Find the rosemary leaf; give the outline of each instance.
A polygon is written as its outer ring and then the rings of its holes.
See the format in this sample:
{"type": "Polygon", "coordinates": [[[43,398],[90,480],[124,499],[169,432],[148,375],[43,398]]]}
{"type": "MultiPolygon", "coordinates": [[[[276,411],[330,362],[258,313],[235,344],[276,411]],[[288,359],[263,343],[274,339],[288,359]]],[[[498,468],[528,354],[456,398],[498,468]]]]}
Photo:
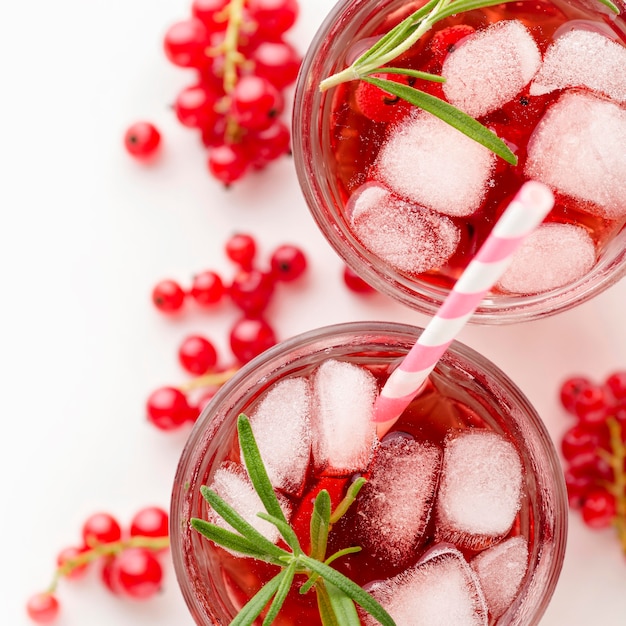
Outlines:
{"type": "Polygon", "coordinates": [[[348,489],[344,497],[330,517],[330,523],[333,524],[337,522],[347,511],[356,498],[361,489],[366,482],[366,478],[360,477],[352,483],[348,489]]]}
{"type": "Polygon", "coordinates": [[[320,583],[316,587],[316,593],[318,608],[321,620],[323,626],[342,626],[334,612],[327,589],[322,580],[320,583]]]}
{"type": "Polygon", "coordinates": [[[436,18],[433,23],[437,22],[453,15],[487,7],[518,1],[519,0],[454,0],[452,3],[438,12],[436,18]]]}
{"type": "Polygon", "coordinates": [[[295,555],[301,554],[302,550],[296,534],[292,527],[286,522],[266,513],[258,512],[257,516],[275,525],[285,541],[292,549],[295,555]]]}
{"type": "Polygon", "coordinates": [[[315,500],[312,514],[310,522],[311,557],[321,561],[325,558],[331,513],[331,500],[328,491],[324,489],[319,492],[315,500]]]}
{"type": "Polygon", "coordinates": [[[338,588],[331,584],[325,581],[324,583],[327,590],[328,596],[335,615],[342,626],[360,626],[361,623],[353,600],[346,594],[338,588]]]}
{"type": "Polygon", "coordinates": [[[242,536],[216,525],[201,519],[195,518],[191,518],[190,523],[191,527],[208,539],[221,546],[239,553],[248,556],[264,561],[279,564],[275,556],[269,554],[258,547],[254,543],[242,536]]]}
{"type": "Polygon", "coordinates": [[[395,622],[382,606],[368,593],[353,581],[331,567],[305,555],[301,555],[298,559],[309,569],[323,577],[325,581],[330,583],[342,591],[376,619],[384,626],[395,626],[395,622]]]}
{"type": "Polygon", "coordinates": [[[264,585],[261,588],[248,602],[237,615],[230,624],[230,626],[251,626],[275,593],[276,593],[287,570],[281,570],[278,574],[264,585]]]}
{"type": "Polygon", "coordinates": [[[239,415],[237,425],[240,445],[248,473],[255,490],[259,496],[268,513],[274,517],[287,523],[286,519],[268,476],[264,465],[248,418],[243,414],[239,415]]]}
{"type": "Polygon", "coordinates": [[[446,78],[442,76],[408,68],[385,67],[380,71],[389,74],[399,74],[409,76],[428,81],[442,83],[446,83],[446,78]]]}
{"type": "Polygon", "coordinates": [[[377,86],[383,90],[397,96],[434,115],[493,152],[512,165],[517,165],[517,158],[504,142],[494,133],[481,124],[476,120],[448,103],[436,97],[406,85],[383,79],[371,77],[364,77],[363,80],[377,86]]]}
{"type": "Polygon", "coordinates": [[[200,489],[203,496],[215,511],[219,515],[231,526],[251,542],[259,549],[279,559],[289,553],[280,548],[270,541],[250,524],[236,511],[216,493],[204,485],[200,489]]]}
{"type": "Polygon", "coordinates": [[[292,585],[297,565],[296,559],[293,559],[288,566],[282,573],[282,577],[271,605],[264,619],[262,626],[270,626],[279,612],[292,585]]]}

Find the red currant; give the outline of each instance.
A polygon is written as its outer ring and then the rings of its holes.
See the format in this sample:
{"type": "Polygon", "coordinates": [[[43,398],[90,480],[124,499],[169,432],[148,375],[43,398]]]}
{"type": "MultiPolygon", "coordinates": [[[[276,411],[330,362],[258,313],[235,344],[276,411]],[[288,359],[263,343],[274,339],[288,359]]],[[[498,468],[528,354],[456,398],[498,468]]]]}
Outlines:
{"type": "Polygon", "coordinates": [[[269,127],[282,111],[283,107],[283,100],[280,93],[267,79],[254,75],[246,75],[239,79],[232,93],[231,113],[239,125],[244,128],[254,130],[261,130],[269,127]]]}
{"type": "Polygon", "coordinates": [[[221,277],[214,271],[207,270],[199,273],[193,277],[192,286],[189,293],[196,303],[202,306],[211,306],[219,302],[225,294],[226,290],[221,277]]]}
{"type": "Polygon", "coordinates": [[[217,112],[215,107],[220,95],[216,93],[204,85],[195,85],[183,89],[179,94],[174,105],[174,110],[179,121],[185,126],[193,128],[207,128],[214,127],[221,115],[217,112]]]}
{"type": "MultiPolygon", "coordinates": [[[[411,111],[413,106],[409,102],[391,94],[374,85],[361,80],[357,87],[355,94],[356,105],[362,114],[369,119],[376,122],[395,122],[402,116],[406,115],[411,111]]],[[[396,74],[387,73],[374,76],[376,77],[404,84],[412,84],[413,79],[404,75],[396,74]]]]}
{"type": "Polygon", "coordinates": [[[364,280],[349,267],[346,265],[343,270],[343,281],[349,290],[361,294],[365,294],[374,293],[376,290],[364,280]]]}
{"type": "Polygon", "coordinates": [[[116,542],[120,540],[122,536],[122,532],[120,524],[111,514],[104,512],[99,512],[90,516],[84,523],[82,529],[82,538],[85,546],[91,547],[96,545],[116,542]]]}
{"type": "Polygon", "coordinates": [[[172,387],[161,387],[153,392],[149,397],[146,404],[147,416],[149,421],[158,428],[165,431],[173,430],[179,427],[188,419],[189,415],[193,410],[183,392],[176,388],[172,387]]]}
{"type": "Polygon", "coordinates": [[[274,38],[280,37],[284,33],[292,27],[296,20],[298,14],[299,8],[296,0],[248,0],[248,8],[251,18],[257,22],[258,26],[258,33],[265,37],[274,38]]]}
{"type": "Polygon", "coordinates": [[[566,460],[570,460],[582,453],[594,453],[600,445],[600,438],[597,432],[588,428],[583,424],[578,423],[566,431],[561,440],[561,448],[563,456],[566,460]]]}
{"type": "Polygon", "coordinates": [[[307,267],[307,261],[303,251],[299,247],[292,245],[286,244],[278,247],[272,254],[270,260],[271,271],[276,280],[288,282],[298,279],[305,271],[307,267]]]}
{"type": "Polygon", "coordinates": [[[178,355],[180,363],[186,371],[194,375],[202,375],[214,368],[217,363],[218,357],[216,349],[208,339],[199,335],[193,335],[186,338],[179,347],[178,355]]]}
{"type": "Polygon", "coordinates": [[[181,286],[176,281],[170,280],[162,280],[154,288],[152,292],[152,300],[156,308],[162,312],[167,313],[172,313],[181,309],[185,298],[185,293],[181,286]]]}
{"type": "Polygon", "coordinates": [[[194,0],[192,4],[192,14],[201,21],[209,31],[220,31],[226,29],[228,21],[224,10],[228,5],[231,0],[194,0]]]}
{"type": "Polygon", "coordinates": [[[257,314],[263,311],[267,306],[270,300],[274,290],[274,277],[271,275],[256,269],[240,270],[234,278],[230,287],[229,292],[232,300],[236,306],[246,313],[251,314],[257,314]]]}
{"type": "Polygon", "coordinates": [[[435,33],[430,42],[430,48],[433,55],[442,58],[446,56],[449,52],[453,50],[456,44],[462,39],[474,33],[475,29],[471,26],[466,24],[459,24],[444,28],[435,33]]]}
{"type": "Polygon", "coordinates": [[[112,555],[107,555],[102,560],[102,564],[100,572],[100,578],[106,589],[115,595],[120,595],[121,590],[117,581],[115,569],[116,565],[116,557],[112,555]]]}
{"type": "Polygon", "coordinates": [[[271,326],[264,320],[257,318],[250,318],[244,317],[235,323],[230,333],[230,343],[231,349],[236,358],[242,363],[246,363],[266,350],[276,344],[276,336],[271,326]]]}
{"type": "Polygon", "coordinates": [[[39,593],[31,597],[27,602],[26,609],[29,616],[36,623],[44,624],[53,622],[58,616],[60,608],[57,598],[52,593],[39,593]]]}
{"type": "Polygon", "coordinates": [[[560,398],[562,406],[570,413],[575,414],[575,405],[579,395],[586,389],[592,385],[588,378],[580,376],[568,378],[562,385],[560,391],[560,398]]]}
{"type": "Polygon", "coordinates": [[[156,506],[150,506],[140,510],[133,516],[130,526],[130,537],[139,536],[158,538],[168,536],[168,525],[169,521],[168,514],[164,509],[156,506]]]}
{"type": "Polygon", "coordinates": [[[245,270],[252,269],[257,250],[257,244],[255,239],[251,235],[243,233],[236,233],[227,239],[225,246],[225,251],[228,258],[245,270]]]}
{"type": "Polygon", "coordinates": [[[72,561],[88,550],[88,546],[84,546],[78,547],[73,546],[63,549],[57,556],[57,566],[61,568],[68,564],[72,571],[68,571],[65,575],[65,578],[73,580],[81,578],[86,572],[88,567],[88,563],[78,566],[72,566],[72,561]]]}
{"type": "Polygon", "coordinates": [[[194,18],[173,24],[166,32],[163,43],[166,56],[173,64],[182,67],[192,67],[197,68],[207,63],[208,59],[205,52],[209,39],[209,34],[205,26],[200,20],[194,18]]]}
{"type": "Polygon", "coordinates": [[[224,185],[228,186],[242,178],[251,163],[247,152],[240,144],[221,144],[210,149],[207,165],[210,172],[217,180],[221,181],[224,185]]]}
{"type": "Polygon", "coordinates": [[[161,136],[155,125],[144,121],[135,123],[128,128],[124,137],[124,144],[126,149],[129,154],[138,159],[147,159],[152,157],[156,154],[161,142],[161,136]]]}
{"type": "Polygon", "coordinates": [[[268,128],[249,135],[248,151],[251,156],[253,166],[260,169],[264,167],[270,162],[290,152],[291,144],[291,140],[289,128],[281,120],[277,120],[268,128]]]}
{"type": "Polygon", "coordinates": [[[282,41],[262,41],[251,54],[251,60],[254,64],[254,70],[256,75],[268,80],[278,89],[283,89],[288,86],[296,80],[301,63],[301,59],[294,47],[287,43],[282,41]]]}
{"type": "Polygon", "coordinates": [[[605,490],[599,489],[588,494],[583,503],[581,512],[584,521],[587,526],[598,529],[608,527],[612,522],[616,514],[616,504],[615,497],[605,490]]]}
{"type": "Polygon", "coordinates": [[[123,594],[134,599],[143,600],[153,596],[160,590],[163,576],[162,566],[156,556],[148,550],[140,548],[130,548],[117,555],[113,562],[111,576],[114,582],[113,586],[119,588],[123,594]]]}
{"type": "Polygon", "coordinates": [[[615,400],[626,400],[626,371],[618,371],[608,376],[605,383],[615,400]]]}
{"type": "Polygon", "coordinates": [[[606,418],[607,400],[605,390],[601,387],[591,385],[580,391],[574,403],[574,413],[578,416],[581,421],[591,424],[603,424],[606,418]]]}

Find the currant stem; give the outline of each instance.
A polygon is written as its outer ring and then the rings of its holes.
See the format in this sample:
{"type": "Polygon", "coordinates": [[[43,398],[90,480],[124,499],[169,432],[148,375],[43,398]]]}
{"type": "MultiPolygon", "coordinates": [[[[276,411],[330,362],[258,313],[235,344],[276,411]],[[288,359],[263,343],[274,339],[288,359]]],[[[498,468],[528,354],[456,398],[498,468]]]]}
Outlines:
{"type": "Polygon", "coordinates": [[[68,559],[60,566],[55,571],[52,582],[44,593],[51,594],[56,591],[59,581],[64,577],[70,574],[76,569],[86,565],[94,561],[103,556],[110,556],[118,554],[130,548],[142,548],[154,551],[158,551],[168,548],[170,544],[169,536],[159,537],[147,537],[138,535],[127,539],[108,543],[96,544],[89,549],[70,559],[68,559]]]}
{"type": "Polygon", "coordinates": [[[204,387],[217,387],[221,386],[231,379],[238,370],[238,368],[232,368],[222,372],[203,375],[193,379],[179,386],[180,391],[189,391],[204,387]]]}

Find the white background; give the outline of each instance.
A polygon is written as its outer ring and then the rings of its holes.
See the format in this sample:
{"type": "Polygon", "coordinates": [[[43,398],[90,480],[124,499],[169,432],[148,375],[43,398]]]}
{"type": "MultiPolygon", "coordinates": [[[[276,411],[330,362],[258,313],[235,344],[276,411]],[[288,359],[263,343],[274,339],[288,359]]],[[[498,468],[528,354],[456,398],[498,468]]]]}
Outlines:
{"type": "MultiPolygon", "coordinates": [[[[169,24],[188,15],[190,0],[32,0],[28,2],[3,2],[0,9],[0,211],[0,291],[2,388],[0,446],[1,477],[0,624],[14,626],[28,624],[22,608],[28,595],[47,586],[58,550],[77,541],[82,520],[95,510],[108,510],[127,522],[136,509],[151,503],[167,506],[176,463],[188,430],[169,435],[154,430],[144,419],[144,401],[153,388],[186,380],[174,356],[181,339],[190,332],[205,333],[226,352],[226,333],[236,314],[227,305],[214,314],[190,310],[175,319],[166,319],[151,308],[150,288],[164,276],[187,282],[194,272],[213,267],[228,276],[232,270],[221,248],[234,229],[255,234],[265,255],[278,243],[295,242],[308,252],[312,266],[306,281],[280,290],[268,313],[281,338],[328,323],[365,319],[395,320],[423,325],[426,319],[382,296],[362,298],[348,292],[341,283],[341,263],[317,231],[301,197],[289,158],[227,191],[207,176],[203,151],[195,134],[178,125],[169,107],[177,92],[192,81],[191,75],[168,64],[161,51],[162,36],[169,24]],[[151,167],[140,166],[124,153],[121,142],[125,127],[141,118],[153,120],[164,133],[162,158],[151,167]]],[[[598,379],[626,365],[625,280],[602,295],[573,311],[543,321],[503,328],[471,326],[460,338],[496,362],[520,385],[539,411],[556,440],[570,423],[557,401],[557,386],[568,376],[582,372],[598,379]]],[[[561,581],[542,625],[623,624],[626,613],[626,560],[613,533],[586,530],[575,513],[571,518],[568,550],[561,581]]],[[[116,599],[107,593],[94,575],[76,583],[62,584],[59,594],[64,610],[59,626],[141,625],[193,626],[169,567],[163,595],[143,605],[116,599]]],[[[333,0],[301,0],[302,15],[290,38],[303,51],[333,0]]]]}

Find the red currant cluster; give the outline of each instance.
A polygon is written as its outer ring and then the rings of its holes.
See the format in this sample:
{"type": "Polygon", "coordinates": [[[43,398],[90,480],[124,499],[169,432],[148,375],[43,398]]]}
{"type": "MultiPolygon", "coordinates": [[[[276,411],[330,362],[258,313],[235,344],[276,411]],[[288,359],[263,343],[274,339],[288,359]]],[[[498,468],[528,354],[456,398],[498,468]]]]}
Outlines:
{"type": "Polygon", "coordinates": [[[563,383],[560,392],[562,406],[576,418],[576,423],[568,429],[562,437],[561,450],[566,463],[565,478],[571,508],[580,510],[584,523],[593,528],[604,528],[612,525],[616,527],[622,547],[626,553],[626,370],[610,374],[601,384],[596,384],[585,377],[571,377],[563,383]]]}
{"type": "Polygon", "coordinates": [[[278,246],[270,255],[267,270],[260,269],[257,264],[257,242],[250,234],[234,234],[225,243],[225,254],[238,267],[229,285],[216,271],[206,270],[195,275],[189,288],[185,290],[178,282],[169,279],[160,282],[153,288],[152,299],[157,309],[168,314],[179,312],[189,299],[202,308],[210,309],[228,298],[241,315],[230,329],[229,340],[231,351],[236,361],[232,367],[221,369],[216,348],[210,340],[201,335],[192,335],[184,339],[178,350],[178,360],[186,372],[196,377],[183,386],[158,388],[149,396],[146,408],[149,421],[161,430],[174,430],[186,422],[195,420],[202,409],[219,388],[238,368],[276,343],[277,339],[273,328],[263,316],[278,283],[294,281],[302,276],[308,266],[306,256],[298,246],[287,244],[278,246]],[[193,403],[190,398],[191,392],[201,391],[199,396],[193,403]]]}
{"type": "Polygon", "coordinates": [[[181,124],[197,130],[209,150],[208,168],[212,175],[228,186],[249,171],[262,169],[270,162],[290,151],[290,134],[288,126],[279,119],[284,107],[283,90],[295,81],[302,60],[295,49],[283,37],[295,22],[299,11],[297,0],[194,0],[191,7],[191,18],[171,25],[164,37],[164,48],[167,58],[177,66],[196,70],[196,80],[179,93],[174,104],[174,111],[181,124]]]}
{"type": "Polygon", "coordinates": [[[26,608],[29,618],[38,623],[50,623],[56,619],[61,609],[55,592],[61,579],[73,580],[83,577],[92,563],[99,562],[101,579],[107,589],[115,595],[138,600],[148,599],[160,590],[164,570],[158,556],[169,547],[167,512],[155,505],[140,510],[134,515],[126,533],[116,518],[105,512],[99,512],[92,515],[85,521],[82,527],[80,544],[63,549],[57,556],[57,566],[52,583],[46,591],[34,595],[28,600],[26,608]]]}

